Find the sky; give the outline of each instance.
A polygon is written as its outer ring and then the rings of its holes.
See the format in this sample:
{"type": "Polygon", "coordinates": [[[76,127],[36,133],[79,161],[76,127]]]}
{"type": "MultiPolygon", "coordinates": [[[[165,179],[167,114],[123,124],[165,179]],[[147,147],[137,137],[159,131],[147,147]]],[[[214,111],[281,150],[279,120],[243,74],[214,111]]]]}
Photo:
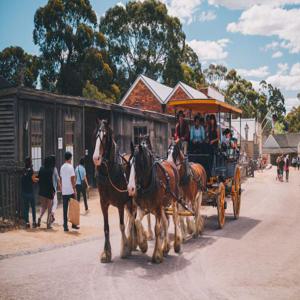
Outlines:
{"type": "MultiPolygon", "coordinates": [[[[167,6],[170,15],[176,16],[181,20],[187,41],[197,54],[204,69],[211,63],[224,64],[228,69],[236,68],[241,76],[253,82],[254,87],[258,90],[260,81],[264,80],[281,89],[286,99],[286,107],[288,111],[294,106],[298,106],[300,102],[296,97],[300,90],[300,0],[162,0],[167,6]]],[[[34,25],[33,19],[35,11],[46,4],[48,0],[0,0],[0,51],[9,46],[20,46],[29,53],[39,54],[39,48],[33,44],[32,33],[34,25]]],[[[90,0],[92,6],[99,18],[105,14],[106,10],[115,5],[124,5],[128,1],[122,0],[90,0]]]]}

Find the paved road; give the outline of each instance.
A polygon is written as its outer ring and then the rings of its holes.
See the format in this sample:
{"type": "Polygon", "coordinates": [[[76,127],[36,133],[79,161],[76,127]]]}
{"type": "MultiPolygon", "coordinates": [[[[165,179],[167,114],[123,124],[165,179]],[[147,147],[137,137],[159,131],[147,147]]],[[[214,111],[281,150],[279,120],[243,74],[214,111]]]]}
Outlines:
{"type": "Polygon", "coordinates": [[[181,254],[177,255],[172,251],[161,265],[153,265],[150,261],[151,252],[145,255],[137,252],[129,259],[123,260],[118,257],[120,238],[118,228],[113,228],[112,242],[113,250],[113,263],[104,265],[99,263],[99,253],[103,245],[103,239],[96,240],[40,253],[4,259],[0,261],[0,299],[153,299],[296,299],[300,298],[300,172],[291,171],[290,183],[280,183],[275,181],[275,169],[258,174],[254,179],[249,179],[244,185],[240,220],[232,221],[230,204],[227,211],[228,216],[224,230],[216,230],[215,208],[204,211],[207,216],[205,234],[197,240],[190,240],[185,243],[181,254]]]}

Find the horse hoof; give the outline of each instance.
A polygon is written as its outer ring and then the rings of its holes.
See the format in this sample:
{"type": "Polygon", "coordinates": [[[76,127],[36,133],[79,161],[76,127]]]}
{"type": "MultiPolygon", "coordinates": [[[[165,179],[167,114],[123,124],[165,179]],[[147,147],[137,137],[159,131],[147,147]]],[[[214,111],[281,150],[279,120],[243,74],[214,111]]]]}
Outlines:
{"type": "Polygon", "coordinates": [[[109,251],[103,251],[103,253],[101,255],[101,263],[110,263],[111,261],[111,252],[109,251]]]}
{"type": "Polygon", "coordinates": [[[170,250],[170,248],[171,248],[169,244],[168,244],[164,247],[163,251],[163,255],[165,258],[168,254],[170,250]]]}
{"type": "Polygon", "coordinates": [[[181,249],[181,243],[179,242],[175,242],[174,245],[174,249],[175,253],[180,253],[181,249]]]}
{"type": "Polygon", "coordinates": [[[146,253],[148,249],[148,245],[147,241],[144,242],[139,245],[139,247],[142,253],[146,253]]]}
{"type": "Polygon", "coordinates": [[[126,258],[131,255],[131,247],[128,245],[124,245],[121,251],[120,257],[122,258],[126,258]]]}
{"type": "Polygon", "coordinates": [[[163,259],[162,255],[157,254],[152,257],[152,262],[156,264],[158,264],[162,263],[163,259]]]}

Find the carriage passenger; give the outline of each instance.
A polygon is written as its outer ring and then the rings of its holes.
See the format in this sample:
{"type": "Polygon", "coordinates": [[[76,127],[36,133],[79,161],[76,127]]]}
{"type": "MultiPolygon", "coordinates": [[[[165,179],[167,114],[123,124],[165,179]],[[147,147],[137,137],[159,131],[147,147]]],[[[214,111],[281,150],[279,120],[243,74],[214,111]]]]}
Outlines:
{"type": "Polygon", "coordinates": [[[205,139],[204,118],[202,118],[198,115],[197,114],[194,118],[194,124],[191,128],[190,135],[190,143],[191,151],[193,152],[202,150],[201,149],[201,145],[205,140],[205,139]]]}
{"type": "Polygon", "coordinates": [[[178,122],[175,128],[175,139],[176,141],[180,140],[182,143],[185,156],[187,153],[187,149],[189,141],[190,132],[188,123],[184,120],[185,116],[183,112],[184,111],[179,111],[178,116],[177,114],[178,122]]]}
{"type": "Polygon", "coordinates": [[[208,129],[208,141],[214,151],[216,151],[218,147],[220,139],[220,133],[217,124],[215,115],[211,114],[210,117],[210,123],[208,129]]]}

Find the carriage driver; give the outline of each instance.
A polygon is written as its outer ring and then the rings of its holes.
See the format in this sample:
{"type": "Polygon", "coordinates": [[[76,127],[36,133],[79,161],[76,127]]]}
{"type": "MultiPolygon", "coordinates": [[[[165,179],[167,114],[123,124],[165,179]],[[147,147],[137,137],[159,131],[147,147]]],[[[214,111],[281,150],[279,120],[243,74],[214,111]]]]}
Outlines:
{"type": "Polygon", "coordinates": [[[183,146],[183,150],[185,155],[187,154],[187,149],[189,141],[190,132],[188,123],[184,120],[185,116],[183,112],[184,111],[179,111],[177,117],[178,121],[175,128],[175,141],[181,140],[183,146]]]}

